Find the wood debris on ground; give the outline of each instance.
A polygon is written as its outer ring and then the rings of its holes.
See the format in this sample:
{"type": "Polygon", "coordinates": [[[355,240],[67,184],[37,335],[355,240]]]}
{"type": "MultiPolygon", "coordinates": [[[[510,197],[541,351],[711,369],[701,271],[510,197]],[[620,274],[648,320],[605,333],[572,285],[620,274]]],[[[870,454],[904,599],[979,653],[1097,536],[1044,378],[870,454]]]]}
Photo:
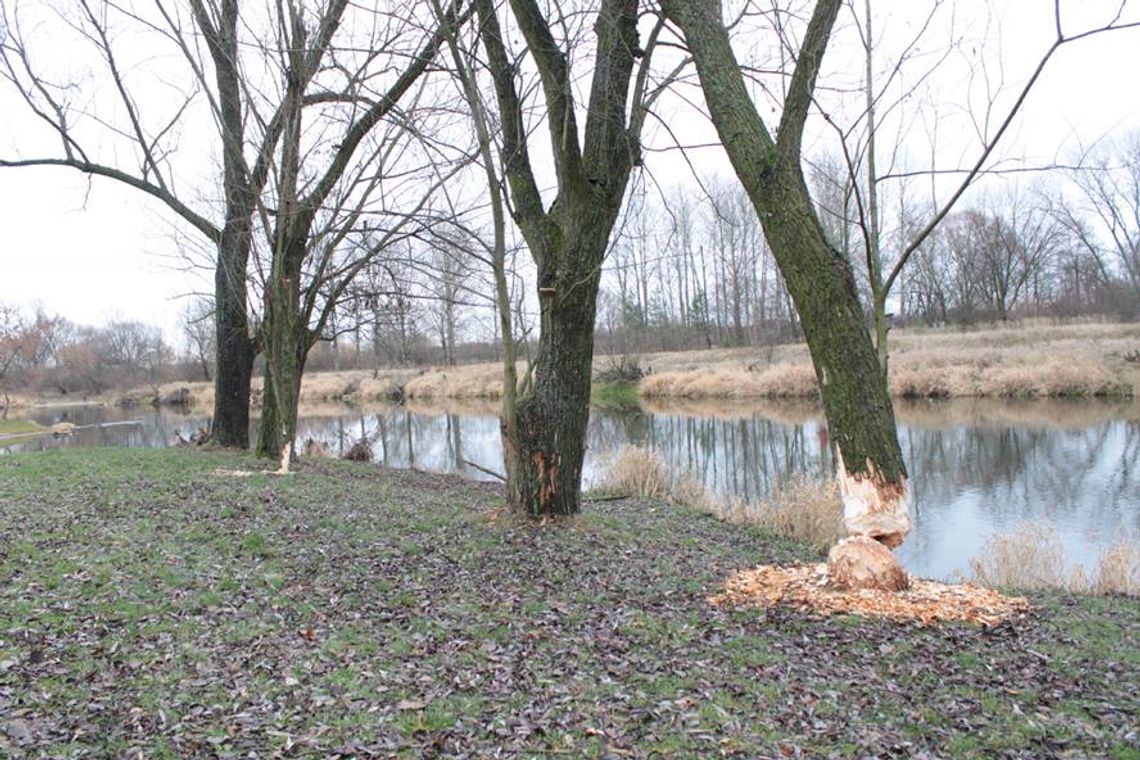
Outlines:
{"type": "Polygon", "coordinates": [[[241,478],[250,477],[258,473],[254,471],[237,469],[239,470],[220,468],[216,468],[211,471],[212,475],[219,477],[224,477],[241,478]]]}
{"type": "Polygon", "coordinates": [[[724,592],[708,599],[714,605],[749,608],[785,605],[822,614],[853,614],[916,622],[925,625],[948,621],[964,621],[985,626],[993,626],[1024,613],[1031,608],[1025,597],[1010,597],[973,584],[951,585],[912,577],[910,589],[901,593],[872,590],[838,590],[829,586],[826,563],[763,566],[737,572],[726,581],[724,592]]]}

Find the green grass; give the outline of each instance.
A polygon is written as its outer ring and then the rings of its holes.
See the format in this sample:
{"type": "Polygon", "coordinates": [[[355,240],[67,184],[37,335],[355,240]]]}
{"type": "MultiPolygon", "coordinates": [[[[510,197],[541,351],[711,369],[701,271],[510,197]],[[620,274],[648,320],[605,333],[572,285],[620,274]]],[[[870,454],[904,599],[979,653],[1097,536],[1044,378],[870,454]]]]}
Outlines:
{"type": "Polygon", "coordinates": [[[13,435],[35,433],[48,432],[49,429],[34,422],[26,420],[14,419],[0,419],[0,435],[13,435]]]}
{"type": "Polygon", "coordinates": [[[640,404],[638,387],[638,383],[614,382],[608,383],[593,383],[591,391],[591,404],[600,409],[621,410],[639,408],[640,404]]]}
{"type": "Polygon", "coordinates": [[[28,420],[12,419],[0,419],[0,444],[12,444],[21,443],[51,433],[51,429],[28,420]]]}
{"type": "Polygon", "coordinates": [[[958,625],[927,629],[851,616],[823,620],[779,608],[767,612],[719,610],[706,602],[732,570],[758,563],[808,558],[803,548],[686,510],[628,500],[588,504],[582,516],[542,526],[509,516],[490,519],[488,509],[502,502],[497,487],[420,473],[386,471],[339,461],[303,462],[293,476],[230,477],[216,471],[274,467],[243,455],[193,450],[105,450],[51,450],[0,457],[0,756],[199,757],[276,753],[292,756],[632,756],[709,757],[914,755],[972,758],[1000,755],[1134,757],[1140,606],[1136,600],[1037,596],[1038,613],[990,631],[958,625]],[[21,746],[11,724],[18,720],[32,738],[21,746]]]}

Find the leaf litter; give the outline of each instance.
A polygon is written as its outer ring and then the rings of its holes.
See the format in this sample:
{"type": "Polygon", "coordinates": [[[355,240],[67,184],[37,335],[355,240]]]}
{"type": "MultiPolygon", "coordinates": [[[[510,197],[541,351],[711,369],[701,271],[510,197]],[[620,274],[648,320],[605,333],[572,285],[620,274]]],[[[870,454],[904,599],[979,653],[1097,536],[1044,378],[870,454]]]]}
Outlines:
{"type": "Polygon", "coordinates": [[[23,757],[635,757],[1094,757],[1137,754],[1139,604],[1135,601],[1034,594],[1033,609],[990,627],[951,622],[928,626],[879,617],[828,616],[785,604],[749,609],[707,603],[739,568],[805,562],[814,557],[797,545],[698,513],[634,499],[588,504],[580,517],[541,525],[502,514],[502,488],[449,477],[327,461],[298,464],[299,478],[218,479],[212,469],[255,469],[254,459],[209,451],[103,451],[17,455],[0,489],[0,756],[23,757]]]}

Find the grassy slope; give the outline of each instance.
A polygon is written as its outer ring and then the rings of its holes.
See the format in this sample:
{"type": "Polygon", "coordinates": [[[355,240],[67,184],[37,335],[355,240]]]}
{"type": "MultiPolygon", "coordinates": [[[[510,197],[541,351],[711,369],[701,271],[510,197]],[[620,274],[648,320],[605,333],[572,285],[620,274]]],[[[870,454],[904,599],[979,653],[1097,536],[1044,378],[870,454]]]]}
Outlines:
{"type": "Polygon", "coordinates": [[[7,444],[17,444],[50,433],[51,429],[27,420],[15,419],[0,419],[0,443],[7,444]]]}
{"type": "Polygon", "coordinates": [[[1136,721],[1140,683],[1140,606],[1135,600],[1040,597],[1041,613],[989,631],[959,626],[931,629],[851,618],[818,620],[790,611],[728,612],[707,606],[705,598],[733,568],[802,556],[802,551],[754,532],[681,510],[629,501],[589,504],[587,514],[567,524],[540,527],[486,515],[499,498],[495,487],[413,472],[390,472],[339,462],[305,463],[293,477],[219,478],[212,468],[258,467],[250,458],[193,451],[61,450],[0,458],[0,754],[122,756],[139,747],[147,757],[281,756],[424,756],[553,754],[690,757],[794,755],[796,746],[812,756],[915,755],[924,749],[938,756],[1138,756],[1136,721]]]}

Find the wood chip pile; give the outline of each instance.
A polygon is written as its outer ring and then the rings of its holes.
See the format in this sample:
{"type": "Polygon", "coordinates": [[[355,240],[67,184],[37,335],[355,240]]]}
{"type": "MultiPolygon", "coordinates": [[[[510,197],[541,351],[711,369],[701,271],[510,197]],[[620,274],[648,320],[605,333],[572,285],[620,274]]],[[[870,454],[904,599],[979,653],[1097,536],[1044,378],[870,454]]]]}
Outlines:
{"type": "Polygon", "coordinates": [[[933,581],[911,578],[911,589],[901,592],[866,590],[842,591],[828,586],[827,564],[764,566],[738,572],[726,581],[724,592],[708,599],[711,604],[744,608],[767,607],[785,605],[824,615],[852,614],[915,622],[925,625],[948,621],[964,621],[985,626],[992,626],[1025,613],[1031,608],[1025,597],[1007,597],[995,591],[971,584],[949,585],[933,581]]]}

